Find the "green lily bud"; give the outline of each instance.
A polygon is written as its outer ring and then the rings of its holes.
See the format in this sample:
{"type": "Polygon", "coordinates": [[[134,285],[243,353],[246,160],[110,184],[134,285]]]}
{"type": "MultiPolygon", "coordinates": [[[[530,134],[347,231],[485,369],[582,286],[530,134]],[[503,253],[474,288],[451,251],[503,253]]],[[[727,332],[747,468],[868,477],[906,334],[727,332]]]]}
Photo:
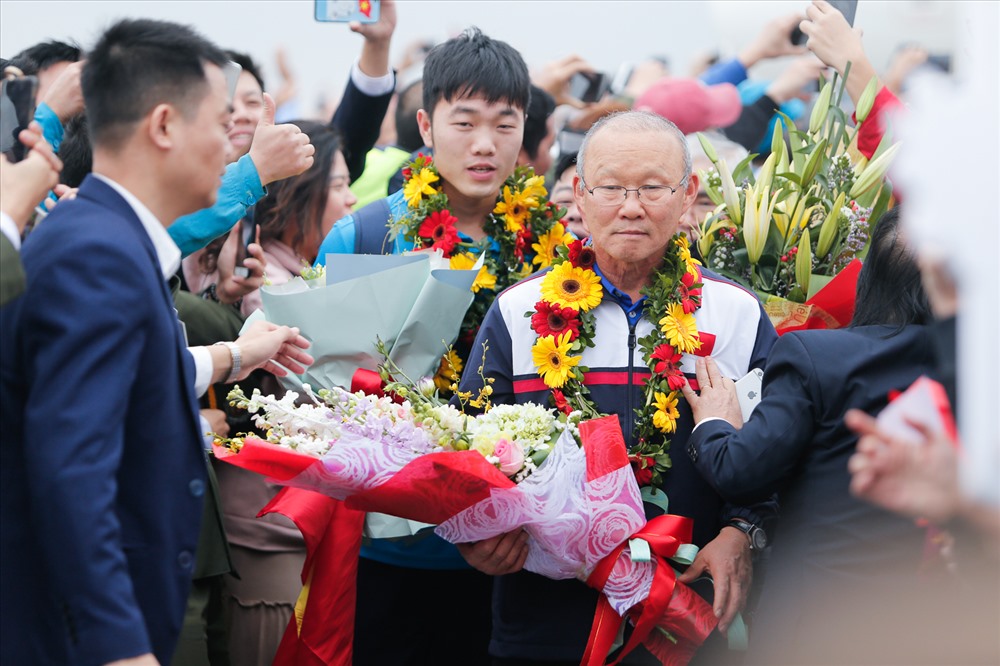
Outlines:
{"type": "Polygon", "coordinates": [[[838,228],[838,223],[845,200],[845,192],[840,192],[822,225],[820,230],[820,234],[817,245],[817,255],[822,258],[826,256],[830,249],[838,228]]]}
{"type": "Polygon", "coordinates": [[[897,143],[885,151],[882,155],[868,163],[861,175],[855,182],[850,191],[850,197],[855,199],[882,182],[885,175],[901,144],[897,143]]]}
{"type": "Polygon", "coordinates": [[[809,284],[811,273],[811,267],[812,255],[810,241],[810,233],[809,229],[805,229],[802,234],[798,247],[798,251],[795,258],[795,272],[796,280],[804,293],[808,293],[809,284]]]}
{"type": "Polygon", "coordinates": [[[757,174],[755,185],[755,189],[758,195],[762,192],[770,189],[772,183],[775,170],[776,154],[772,152],[767,158],[757,174]]]}
{"type": "Polygon", "coordinates": [[[808,187],[816,175],[826,156],[827,143],[827,139],[822,139],[815,145],[804,166],[801,178],[801,187],[804,189],[808,187]]]}
{"type": "Polygon", "coordinates": [[[877,93],[879,89],[879,82],[877,77],[872,77],[860,97],[857,104],[855,114],[856,120],[858,124],[864,122],[868,116],[871,110],[877,93]]]}
{"type": "MultiPolygon", "coordinates": [[[[787,158],[785,155],[785,145],[783,133],[784,124],[780,117],[775,123],[771,141],[771,155],[778,155],[778,162],[780,166],[783,158],[787,164],[787,158]]],[[[781,173],[780,168],[778,173],[781,173]]]]}
{"type": "Polygon", "coordinates": [[[821,90],[816,100],[811,113],[809,125],[809,134],[815,134],[820,129],[826,120],[829,110],[832,91],[832,85],[828,81],[821,90]]]}
{"type": "Polygon", "coordinates": [[[712,163],[715,164],[718,162],[718,156],[714,148],[707,138],[703,134],[699,132],[697,136],[703,150],[712,163]]]}
{"type": "Polygon", "coordinates": [[[739,202],[739,195],[731,173],[724,159],[718,162],[718,170],[722,182],[723,196],[727,211],[730,218],[734,224],[739,225],[742,220],[742,214],[739,202]]]}

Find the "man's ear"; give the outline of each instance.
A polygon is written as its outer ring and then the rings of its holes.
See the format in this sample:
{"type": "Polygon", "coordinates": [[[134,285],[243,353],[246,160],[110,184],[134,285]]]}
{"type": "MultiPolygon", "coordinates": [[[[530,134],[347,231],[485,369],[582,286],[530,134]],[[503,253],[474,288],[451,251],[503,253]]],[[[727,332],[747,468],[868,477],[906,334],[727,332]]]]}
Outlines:
{"type": "Polygon", "coordinates": [[[173,134],[176,121],[179,115],[176,108],[169,104],[159,104],[147,115],[147,132],[151,142],[157,147],[165,150],[173,147],[175,138],[173,134]]]}
{"type": "Polygon", "coordinates": [[[579,174],[574,174],[572,183],[573,197],[581,217],[586,222],[584,202],[585,203],[586,192],[583,186],[583,182],[579,174]]]}
{"type": "Polygon", "coordinates": [[[696,173],[692,172],[689,176],[687,185],[684,192],[684,203],[683,210],[686,211],[692,206],[698,195],[700,184],[700,179],[696,173]]]}
{"type": "Polygon", "coordinates": [[[431,127],[431,118],[429,113],[423,109],[419,109],[417,113],[417,120],[420,133],[425,145],[429,147],[433,148],[433,135],[431,127]]]}

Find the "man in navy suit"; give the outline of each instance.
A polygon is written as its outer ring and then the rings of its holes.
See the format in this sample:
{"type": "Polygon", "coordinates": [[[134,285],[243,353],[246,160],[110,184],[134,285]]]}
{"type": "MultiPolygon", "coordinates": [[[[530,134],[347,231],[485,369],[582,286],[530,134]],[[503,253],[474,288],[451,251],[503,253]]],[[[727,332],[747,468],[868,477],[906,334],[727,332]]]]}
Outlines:
{"type": "Polygon", "coordinates": [[[727,501],[749,503],[778,493],[781,513],[754,622],[747,664],[968,663],[948,651],[954,643],[941,639],[952,631],[914,632],[915,626],[937,627],[948,615],[943,588],[934,587],[925,568],[925,532],[909,519],[878,508],[850,495],[848,463],[858,438],[844,423],[844,413],[851,408],[874,414],[884,409],[892,392],[905,389],[923,374],[933,374],[935,363],[930,311],[916,262],[898,231],[898,208],[886,213],[875,226],[868,255],[859,277],[855,316],[846,329],[792,332],[781,337],[771,350],[763,379],[762,398],[749,420],[743,424],[733,382],[721,378],[712,359],[700,361],[696,372],[701,394],[684,389],[697,423],[686,450],[697,470],[727,501]]]}
{"type": "Polygon", "coordinates": [[[305,344],[294,329],[279,328],[220,347],[187,349],[166,281],[177,269],[181,254],[164,230],[175,218],[213,204],[224,168],[230,112],[221,51],[185,26],[131,19],[109,28],[89,55],[81,80],[94,144],[93,174],[84,181],[75,200],[60,204],[25,243],[22,256],[27,279],[26,292],[3,309],[0,322],[4,343],[0,355],[4,433],[0,454],[0,560],[0,662],[7,664],[168,664],[181,623],[195,558],[207,474],[194,391],[210,382],[241,377],[280,350],[287,360],[309,361],[296,350],[305,344]]]}

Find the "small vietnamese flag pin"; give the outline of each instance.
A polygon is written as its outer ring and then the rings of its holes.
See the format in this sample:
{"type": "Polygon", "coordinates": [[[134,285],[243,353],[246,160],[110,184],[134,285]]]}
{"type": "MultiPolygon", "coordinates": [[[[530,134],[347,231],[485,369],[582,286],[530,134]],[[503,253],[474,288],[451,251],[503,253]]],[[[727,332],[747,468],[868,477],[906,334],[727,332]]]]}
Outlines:
{"type": "Polygon", "coordinates": [[[371,14],[371,4],[369,0],[359,0],[359,10],[365,17],[370,18],[371,14]]]}

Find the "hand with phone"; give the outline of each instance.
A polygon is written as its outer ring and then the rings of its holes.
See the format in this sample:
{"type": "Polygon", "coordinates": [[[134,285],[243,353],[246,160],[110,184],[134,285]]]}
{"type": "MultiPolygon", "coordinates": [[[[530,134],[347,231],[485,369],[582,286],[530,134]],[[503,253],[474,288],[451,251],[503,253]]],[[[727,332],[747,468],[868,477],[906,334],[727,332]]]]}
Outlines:
{"type": "Polygon", "coordinates": [[[254,225],[248,242],[244,241],[244,224],[242,220],[230,232],[220,251],[217,264],[219,275],[219,280],[216,286],[216,295],[219,301],[226,304],[235,304],[247,295],[257,290],[263,285],[266,263],[262,247],[259,243],[259,227],[254,225]]]}
{"type": "Polygon", "coordinates": [[[17,163],[8,162],[6,156],[0,155],[0,205],[2,212],[10,216],[21,233],[33,214],[35,207],[58,182],[62,164],[42,135],[41,127],[33,121],[27,129],[21,131],[17,139],[29,150],[24,160],[17,163]]]}
{"type": "Polygon", "coordinates": [[[760,31],[749,45],[740,52],[738,59],[745,69],[749,69],[761,60],[805,53],[805,48],[792,42],[789,37],[793,30],[803,18],[801,13],[795,13],[776,18],[768,22],[760,31]]]}
{"type": "Polygon", "coordinates": [[[569,55],[559,60],[548,63],[540,70],[534,73],[532,77],[533,83],[550,94],[558,105],[568,105],[578,108],[585,106],[585,102],[579,97],[590,87],[591,77],[598,74],[589,63],[579,55],[569,55]],[[577,96],[573,94],[571,83],[574,78],[578,79],[577,96]],[[582,85],[584,90],[578,88],[582,85]]]}
{"type": "Polygon", "coordinates": [[[806,10],[807,18],[800,23],[800,28],[808,39],[806,46],[826,64],[843,76],[848,62],[852,63],[847,83],[847,90],[855,106],[869,81],[878,74],[866,55],[861,39],[862,31],[858,28],[854,28],[842,12],[832,4],[823,0],[814,0],[806,10]]]}

